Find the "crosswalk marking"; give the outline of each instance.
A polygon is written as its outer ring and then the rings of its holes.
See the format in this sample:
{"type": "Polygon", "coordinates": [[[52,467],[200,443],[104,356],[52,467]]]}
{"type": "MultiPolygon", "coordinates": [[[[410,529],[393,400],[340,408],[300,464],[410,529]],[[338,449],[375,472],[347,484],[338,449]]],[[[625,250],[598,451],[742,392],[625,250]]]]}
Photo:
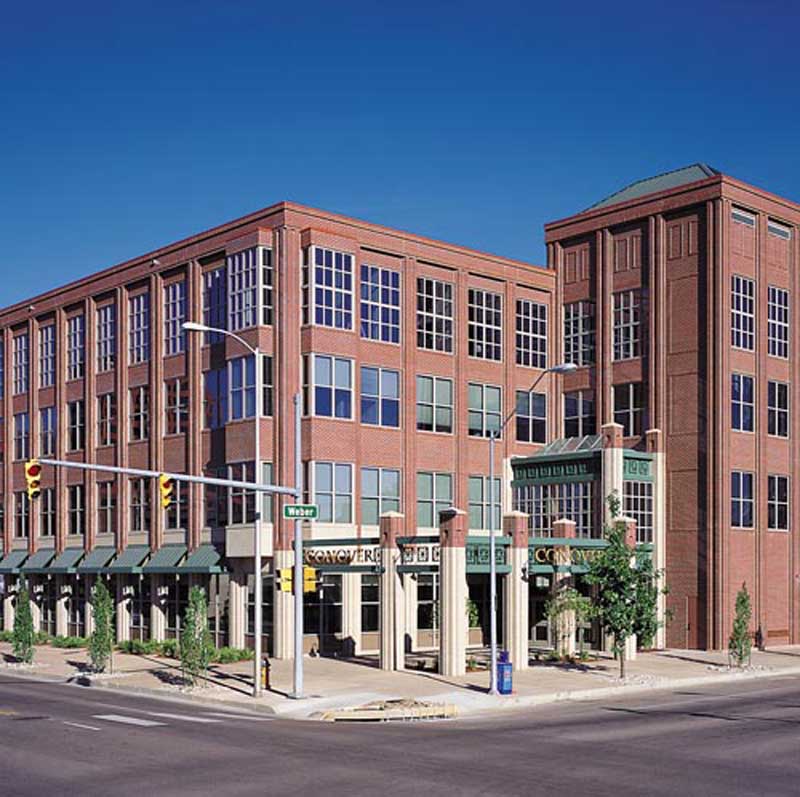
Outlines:
{"type": "Polygon", "coordinates": [[[93,715],[93,718],[96,719],[145,727],[165,726],[165,723],[156,721],[143,719],[115,714],[107,714],[105,715],[93,715]]]}
{"type": "Polygon", "coordinates": [[[100,730],[100,728],[80,723],[65,721],[62,723],[69,726],[87,730],[98,731],[100,730]]]}
{"type": "Polygon", "coordinates": [[[248,715],[231,713],[215,712],[205,712],[208,716],[257,722],[268,722],[272,720],[272,717],[265,717],[248,715]]]}
{"type": "Polygon", "coordinates": [[[223,720],[209,717],[203,717],[187,715],[176,714],[164,712],[147,712],[151,716],[183,721],[199,723],[219,723],[223,720]]]}

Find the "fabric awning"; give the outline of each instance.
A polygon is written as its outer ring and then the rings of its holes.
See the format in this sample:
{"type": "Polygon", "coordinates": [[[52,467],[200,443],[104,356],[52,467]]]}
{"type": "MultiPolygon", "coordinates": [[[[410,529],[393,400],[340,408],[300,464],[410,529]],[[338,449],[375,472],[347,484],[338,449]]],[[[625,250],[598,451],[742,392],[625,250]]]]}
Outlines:
{"type": "Polygon", "coordinates": [[[195,551],[190,554],[186,560],[177,570],[178,573],[202,573],[211,574],[224,572],[224,569],[219,565],[221,556],[214,546],[209,544],[205,544],[198,547],[195,551]]]}
{"type": "Polygon", "coordinates": [[[0,574],[17,574],[21,565],[28,555],[27,550],[11,550],[0,562],[0,574]]]}
{"type": "Polygon", "coordinates": [[[124,574],[141,573],[141,566],[149,554],[150,550],[147,545],[136,545],[125,548],[105,570],[109,573],[120,573],[124,574]]]}
{"type": "Polygon", "coordinates": [[[103,572],[115,554],[115,548],[110,546],[101,546],[88,553],[77,569],[78,573],[83,574],[98,574],[103,572]]]}
{"type": "Polygon", "coordinates": [[[84,555],[84,548],[66,548],[50,565],[47,570],[48,573],[65,574],[75,573],[77,564],[84,555]]]}
{"type": "Polygon", "coordinates": [[[49,571],[48,566],[55,556],[55,550],[51,548],[47,549],[40,549],[28,558],[21,568],[22,573],[44,573],[49,571]]]}
{"type": "Polygon", "coordinates": [[[147,563],[142,569],[142,573],[149,574],[175,573],[179,571],[177,565],[185,555],[187,551],[187,546],[180,544],[168,544],[155,552],[147,563]]]}

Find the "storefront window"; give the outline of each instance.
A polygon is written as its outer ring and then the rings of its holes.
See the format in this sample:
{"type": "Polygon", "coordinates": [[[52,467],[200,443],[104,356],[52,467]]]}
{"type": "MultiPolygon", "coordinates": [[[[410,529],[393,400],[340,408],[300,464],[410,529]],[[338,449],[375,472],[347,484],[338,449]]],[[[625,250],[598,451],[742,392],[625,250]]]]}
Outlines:
{"type": "Polygon", "coordinates": [[[417,588],[417,627],[421,630],[436,630],[439,626],[439,575],[434,573],[423,573],[418,575],[417,588]]]}
{"type": "Polygon", "coordinates": [[[362,632],[375,632],[379,630],[379,579],[378,575],[364,574],[361,577],[361,628],[362,632]]]}

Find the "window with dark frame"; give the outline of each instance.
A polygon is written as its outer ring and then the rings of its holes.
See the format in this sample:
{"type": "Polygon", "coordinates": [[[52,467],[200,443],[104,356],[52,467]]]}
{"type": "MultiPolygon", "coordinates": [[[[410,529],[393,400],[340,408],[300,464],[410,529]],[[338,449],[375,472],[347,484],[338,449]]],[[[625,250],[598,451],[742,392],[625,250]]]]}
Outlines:
{"type": "Polygon", "coordinates": [[[731,421],[732,429],[736,431],[754,432],[755,417],[754,380],[752,376],[735,373],[731,377],[731,421]]]}
{"type": "Polygon", "coordinates": [[[116,416],[117,411],[116,404],[116,393],[108,393],[98,396],[97,401],[98,446],[111,446],[116,444],[116,431],[117,427],[116,416]]]}
{"type": "Polygon", "coordinates": [[[149,439],[149,417],[150,399],[149,386],[145,385],[131,388],[129,392],[130,400],[130,442],[137,442],[149,439]]]}
{"type": "Polygon", "coordinates": [[[78,400],[67,403],[67,419],[68,423],[67,434],[67,450],[71,452],[83,450],[85,443],[85,405],[83,400],[78,400]]]}
{"type": "Polygon", "coordinates": [[[451,379],[429,376],[417,376],[417,430],[452,434],[453,428],[453,384],[451,379]]]}
{"type": "Polygon", "coordinates": [[[580,367],[593,365],[595,361],[595,303],[587,300],[565,304],[563,308],[564,342],[564,362],[572,363],[580,367]]]}
{"type": "Polygon", "coordinates": [[[116,481],[105,481],[97,483],[98,505],[97,503],[98,519],[98,534],[114,534],[116,530],[116,481]]]}
{"type": "Polygon", "coordinates": [[[643,383],[627,383],[613,386],[614,410],[614,422],[623,426],[623,436],[630,437],[642,435],[645,426],[646,404],[645,392],[643,383]]]}
{"type": "Polygon", "coordinates": [[[518,442],[533,443],[546,443],[547,429],[547,407],[546,394],[526,391],[516,391],[516,438],[518,442]]]}
{"type": "Polygon", "coordinates": [[[768,435],[783,438],[789,438],[789,383],[768,380],[768,435]]]}
{"type": "Polygon", "coordinates": [[[582,437],[588,435],[593,435],[597,433],[595,400],[592,391],[584,390],[564,393],[564,437],[582,437]]]}
{"type": "Polygon", "coordinates": [[[361,422],[365,424],[396,428],[400,426],[400,372],[395,370],[370,366],[361,366],[361,422]]]}

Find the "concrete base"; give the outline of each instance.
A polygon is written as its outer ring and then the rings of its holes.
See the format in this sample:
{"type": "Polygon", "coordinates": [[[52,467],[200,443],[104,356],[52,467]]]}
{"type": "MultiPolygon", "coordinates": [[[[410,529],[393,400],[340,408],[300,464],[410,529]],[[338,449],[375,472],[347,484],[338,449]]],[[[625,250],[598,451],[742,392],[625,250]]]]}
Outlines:
{"type": "Polygon", "coordinates": [[[529,646],[529,583],[522,577],[523,567],[528,562],[528,550],[511,547],[509,552],[511,572],[504,577],[504,639],[514,670],[523,670],[528,668],[529,646]]]}
{"type": "Polygon", "coordinates": [[[466,548],[460,547],[442,547],[440,554],[440,579],[441,635],[439,665],[440,674],[447,676],[457,676],[464,675],[466,671],[466,652],[468,633],[466,568],[466,548]]]}
{"type": "Polygon", "coordinates": [[[229,646],[237,648],[244,648],[245,644],[247,586],[246,574],[238,567],[234,567],[230,575],[229,584],[229,646]]]}

